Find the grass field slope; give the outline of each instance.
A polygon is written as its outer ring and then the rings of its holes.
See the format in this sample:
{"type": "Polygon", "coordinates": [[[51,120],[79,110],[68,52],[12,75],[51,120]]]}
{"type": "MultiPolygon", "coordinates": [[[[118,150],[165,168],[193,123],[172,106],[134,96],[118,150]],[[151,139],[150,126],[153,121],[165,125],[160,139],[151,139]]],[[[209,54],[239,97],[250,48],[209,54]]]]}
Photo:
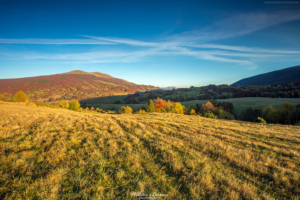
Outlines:
{"type": "Polygon", "coordinates": [[[61,109],[31,106],[24,104],[2,102],[0,106],[0,199],[139,199],[136,194],[160,195],[159,199],[298,199],[300,192],[299,186],[300,182],[300,128],[293,126],[267,125],[203,118],[199,116],[193,116],[170,114],[142,114],[124,115],[92,114],[82,113],[61,109]]]}

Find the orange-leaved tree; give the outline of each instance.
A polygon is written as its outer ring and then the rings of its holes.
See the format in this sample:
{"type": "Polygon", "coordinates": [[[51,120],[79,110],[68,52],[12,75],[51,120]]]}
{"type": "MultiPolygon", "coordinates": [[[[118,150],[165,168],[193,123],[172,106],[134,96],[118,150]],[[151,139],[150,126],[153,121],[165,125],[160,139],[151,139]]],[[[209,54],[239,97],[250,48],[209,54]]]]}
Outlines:
{"type": "Polygon", "coordinates": [[[210,112],[214,113],[216,110],[212,103],[209,101],[207,102],[206,103],[202,105],[204,113],[209,113],[210,112]]]}
{"type": "Polygon", "coordinates": [[[154,101],[155,111],[157,112],[161,112],[162,109],[166,108],[167,104],[167,102],[165,100],[161,99],[158,97],[157,96],[157,100],[154,101]]]}

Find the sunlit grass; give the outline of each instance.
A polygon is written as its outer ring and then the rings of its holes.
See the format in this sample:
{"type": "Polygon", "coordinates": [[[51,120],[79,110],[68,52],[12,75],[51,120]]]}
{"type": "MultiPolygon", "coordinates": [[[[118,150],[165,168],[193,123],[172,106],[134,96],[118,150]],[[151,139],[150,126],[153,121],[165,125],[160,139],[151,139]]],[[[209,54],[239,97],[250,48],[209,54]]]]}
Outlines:
{"type": "Polygon", "coordinates": [[[29,106],[21,103],[0,103],[0,199],[139,199],[131,196],[132,192],[144,191],[146,195],[155,192],[168,195],[166,199],[286,199],[299,199],[300,132],[299,127],[278,125],[266,125],[251,123],[211,119],[195,116],[156,113],[148,114],[118,115],[82,113],[61,109],[55,109],[44,107],[29,106]]]}

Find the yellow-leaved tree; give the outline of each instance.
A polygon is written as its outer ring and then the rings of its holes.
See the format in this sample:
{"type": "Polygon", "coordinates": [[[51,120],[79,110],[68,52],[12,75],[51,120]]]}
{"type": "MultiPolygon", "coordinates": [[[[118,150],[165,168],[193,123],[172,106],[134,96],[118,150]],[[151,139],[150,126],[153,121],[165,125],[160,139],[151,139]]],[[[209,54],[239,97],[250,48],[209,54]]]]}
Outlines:
{"type": "Polygon", "coordinates": [[[20,91],[16,93],[13,99],[14,99],[14,102],[27,102],[28,104],[29,100],[29,99],[27,95],[21,90],[20,91]]]}
{"type": "Polygon", "coordinates": [[[3,96],[0,92],[0,101],[4,101],[5,99],[4,94],[3,96]]]}
{"type": "Polygon", "coordinates": [[[71,110],[78,111],[78,110],[80,107],[80,102],[79,104],[78,100],[72,99],[69,105],[69,109],[71,110]]]}
{"type": "Polygon", "coordinates": [[[128,106],[124,107],[123,105],[119,110],[119,113],[122,114],[122,113],[125,114],[131,114],[132,112],[132,108],[128,106]]]}

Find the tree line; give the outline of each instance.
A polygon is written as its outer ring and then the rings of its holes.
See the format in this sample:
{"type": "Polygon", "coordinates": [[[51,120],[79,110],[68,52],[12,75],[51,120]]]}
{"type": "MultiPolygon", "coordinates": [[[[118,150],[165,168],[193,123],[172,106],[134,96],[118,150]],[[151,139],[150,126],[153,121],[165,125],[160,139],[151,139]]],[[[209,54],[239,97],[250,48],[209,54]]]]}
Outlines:
{"type": "Polygon", "coordinates": [[[283,98],[300,98],[300,83],[284,83],[286,84],[268,85],[260,85],[256,86],[248,85],[244,86],[222,85],[211,85],[199,87],[181,88],[170,90],[161,90],[147,91],[143,93],[138,92],[134,94],[129,95],[125,98],[123,102],[119,100],[114,103],[118,104],[122,103],[125,104],[138,104],[142,102],[148,101],[151,99],[155,99],[158,97],[162,99],[166,100],[170,99],[171,101],[184,102],[194,100],[202,100],[225,99],[231,98],[252,97],[260,97],[283,98]]]}

